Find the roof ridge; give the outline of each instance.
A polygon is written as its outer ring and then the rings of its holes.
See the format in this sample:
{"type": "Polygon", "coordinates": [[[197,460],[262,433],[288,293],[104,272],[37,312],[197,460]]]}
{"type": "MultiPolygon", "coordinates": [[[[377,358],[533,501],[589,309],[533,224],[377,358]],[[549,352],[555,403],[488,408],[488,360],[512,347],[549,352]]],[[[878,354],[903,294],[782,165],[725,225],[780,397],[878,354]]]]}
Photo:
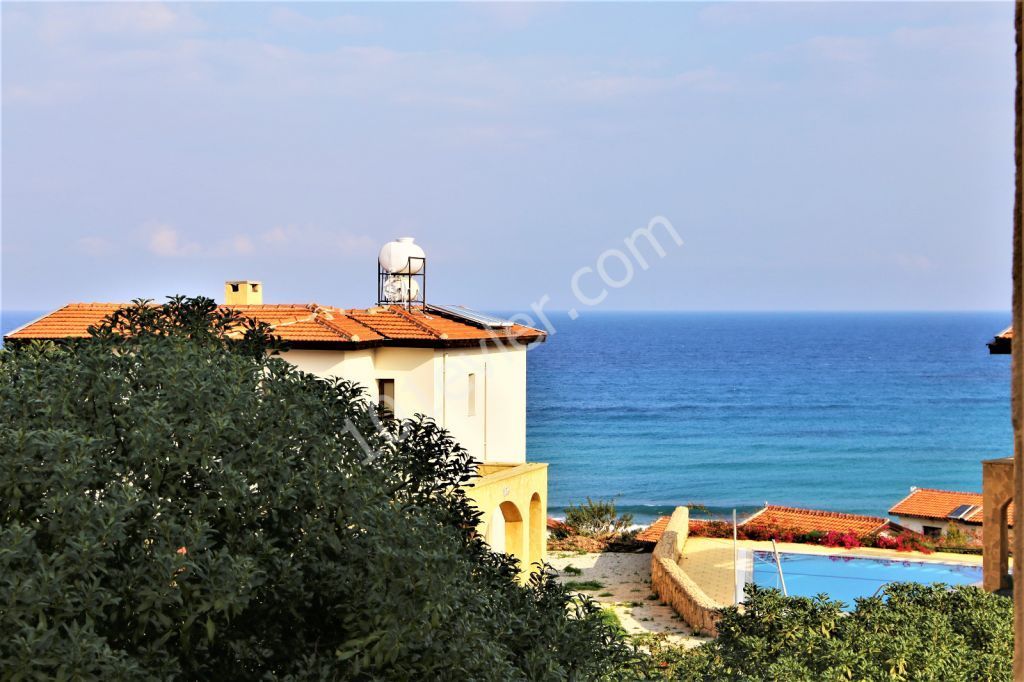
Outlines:
{"type": "Polygon", "coordinates": [[[273,323],[269,325],[272,329],[276,329],[277,327],[293,325],[302,322],[311,322],[316,320],[316,313],[305,316],[295,316],[273,323]]]}
{"type": "Polygon", "coordinates": [[[405,319],[411,322],[422,330],[430,334],[439,339],[447,337],[447,335],[437,332],[437,331],[416,319],[411,313],[400,306],[393,305],[388,307],[388,310],[396,312],[405,319]]]}
{"type": "Polygon", "coordinates": [[[314,316],[314,321],[319,324],[338,334],[347,340],[358,342],[360,339],[358,335],[352,334],[337,325],[333,316],[327,317],[320,314],[319,310],[314,316]]]}
{"type": "Polygon", "coordinates": [[[848,512],[837,512],[829,510],[822,510],[792,507],[781,505],[766,505],[765,510],[769,509],[779,511],[795,511],[820,516],[830,516],[836,518],[842,518],[866,520],[879,521],[887,521],[887,518],[867,515],[847,513],[848,512]]]}
{"type": "Polygon", "coordinates": [[[383,331],[374,327],[360,319],[352,313],[357,312],[363,313],[369,315],[375,314],[363,309],[353,309],[352,312],[343,312],[346,318],[363,327],[384,339],[390,339],[395,338],[390,336],[383,331]]]}
{"type": "Polygon", "coordinates": [[[943,493],[965,495],[976,495],[980,496],[984,493],[973,491],[961,491],[931,488],[919,487],[915,487],[915,489],[910,492],[907,497],[909,497],[921,491],[943,493]]]}

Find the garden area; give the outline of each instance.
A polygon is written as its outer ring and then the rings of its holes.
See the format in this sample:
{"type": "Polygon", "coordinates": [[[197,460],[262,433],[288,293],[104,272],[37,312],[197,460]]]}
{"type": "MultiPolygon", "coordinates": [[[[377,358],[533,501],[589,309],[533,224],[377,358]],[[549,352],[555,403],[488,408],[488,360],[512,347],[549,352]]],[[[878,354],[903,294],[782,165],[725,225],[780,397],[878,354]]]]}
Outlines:
{"type": "MultiPolygon", "coordinates": [[[[474,530],[480,515],[462,490],[477,465],[449,434],[428,419],[383,419],[358,385],[303,374],[277,355],[280,345],[267,328],[216,308],[212,300],[175,298],[160,307],[141,303],[116,314],[88,338],[63,344],[35,343],[0,350],[0,625],[0,678],[7,680],[383,679],[572,680],[818,680],[1010,680],[1013,616],[1010,600],[975,589],[892,585],[877,597],[860,600],[848,616],[829,599],[787,598],[773,590],[750,587],[746,605],[723,609],[718,638],[693,647],[681,645],[666,632],[636,636],[595,602],[605,585],[560,579],[549,566],[521,585],[515,558],[493,552],[474,530]]],[[[614,547],[640,551],[630,517],[617,515],[614,504],[590,501],[567,512],[564,552],[579,557],[582,537],[612,556],[614,547]]],[[[642,618],[651,596],[632,586],[619,598],[642,618]]],[[[851,542],[825,535],[818,542],[851,542]]]]}

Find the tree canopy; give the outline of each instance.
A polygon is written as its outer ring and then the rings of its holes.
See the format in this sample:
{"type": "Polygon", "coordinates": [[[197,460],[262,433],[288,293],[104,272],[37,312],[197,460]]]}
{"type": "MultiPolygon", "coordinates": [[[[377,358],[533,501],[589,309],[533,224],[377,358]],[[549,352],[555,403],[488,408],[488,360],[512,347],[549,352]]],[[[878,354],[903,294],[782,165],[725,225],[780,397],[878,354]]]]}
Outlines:
{"type": "Polygon", "coordinates": [[[217,308],[211,300],[176,298],[161,306],[138,301],[83,340],[64,343],[34,343],[0,351],[0,627],[0,677],[7,679],[599,679],[613,677],[637,655],[614,630],[602,623],[592,603],[567,593],[546,571],[520,586],[514,558],[493,553],[473,530],[479,515],[460,487],[473,476],[474,463],[445,431],[424,416],[400,423],[380,415],[356,384],[304,374],[276,355],[279,346],[269,329],[217,308]]]}
{"type": "Polygon", "coordinates": [[[785,597],[779,590],[747,585],[747,598],[743,608],[723,608],[716,639],[687,652],[651,642],[656,669],[667,679],[700,681],[709,680],[760,680],[786,682],[798,680],[940,680],[947,682],[1012,679],[1013,625],[1012,600],[974,587],[899,583],[887,585],[877,597],[858,599],[852,612],[844,612],[842,603],[827,598],[785,597]]]}

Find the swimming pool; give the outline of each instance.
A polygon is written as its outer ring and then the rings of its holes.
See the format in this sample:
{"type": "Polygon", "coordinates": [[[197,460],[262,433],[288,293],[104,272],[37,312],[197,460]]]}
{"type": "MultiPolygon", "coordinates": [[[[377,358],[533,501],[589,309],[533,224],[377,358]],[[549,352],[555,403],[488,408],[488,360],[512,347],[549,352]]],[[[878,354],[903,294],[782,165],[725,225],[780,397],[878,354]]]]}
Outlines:
{"type": "MultiPolygon", "coordinates": [[[[872,596],[885,584],[895,582],[942,583],[953,585],[965,585],[979,583],[983,577],[981,565],[965,565],[931,562],[892,560],[856,556],[779,553],[788,595],[812,597],[825,592],[833,599],[842,600],[851,609],[855,598],[872,596]]],[[[740,564],[745,566],[743,582],[753,582],[760,586],[781,588],[773,552],[755,551],[740,564]]]]}

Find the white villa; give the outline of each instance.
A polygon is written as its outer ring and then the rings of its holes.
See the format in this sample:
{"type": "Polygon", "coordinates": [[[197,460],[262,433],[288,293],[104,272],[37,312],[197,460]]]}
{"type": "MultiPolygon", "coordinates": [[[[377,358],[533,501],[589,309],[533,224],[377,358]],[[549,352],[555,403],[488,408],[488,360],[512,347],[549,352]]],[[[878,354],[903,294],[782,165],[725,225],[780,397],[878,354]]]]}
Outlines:
{"type": "MultiPolygon", "coordinates": [[[[545,332],[456,306],[431,306],[424,301],[426,260],[409,237],[386,245],[381,252],[377,305],[359,310],[314,304],[263,304],[263,283],[249,280],[226,281],[224,306],[269,324],[288,345],[283,357],[305,371],[324,377],[341,377],[364,385],[374,398],[401,419],[420,413],[434,418],[480,463],[480,476],[468,490],[484,514],[480,528],[494,549],[515,554],[526,566],[543,559],[546,545],[547,465],[526,462],[526,348],[547,338],[545,332]]],[[[87,329],[127,303],[71,303],[6,335],[5,341],[37,339],[56,340],[87,336],[87,329]]]]}

